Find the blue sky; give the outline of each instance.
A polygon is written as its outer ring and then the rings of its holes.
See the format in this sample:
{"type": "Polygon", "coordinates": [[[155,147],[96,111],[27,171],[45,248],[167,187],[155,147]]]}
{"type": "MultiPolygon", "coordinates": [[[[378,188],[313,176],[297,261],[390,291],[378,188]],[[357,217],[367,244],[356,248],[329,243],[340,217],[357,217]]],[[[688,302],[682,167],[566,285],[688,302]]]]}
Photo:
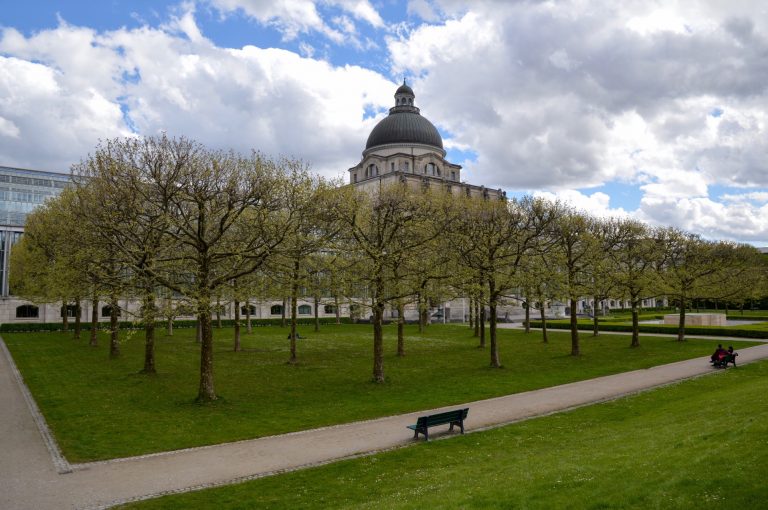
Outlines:
{"type": "Polygon", "coordinates": [[[161,132],[193,137],[209,145],[301,157],[325,176],[344,178],[346,169],[358,163],[368,133],[392,105],[395,86],[406,76],[416,92],[416,103],[442,133],[450,160],[463,165],[466,181],[504,189],[514,196],[530,193],[565,200],[596,215],[630,215],[655,225],[673,225],[705,236],[768,245],[768,62],[768,6],[761,1],[653,0],[471,1],[453,0],[256,0],[52,2],[4,2],[0,17],[0,164],[65,172],[102,138],[161,132]]]}

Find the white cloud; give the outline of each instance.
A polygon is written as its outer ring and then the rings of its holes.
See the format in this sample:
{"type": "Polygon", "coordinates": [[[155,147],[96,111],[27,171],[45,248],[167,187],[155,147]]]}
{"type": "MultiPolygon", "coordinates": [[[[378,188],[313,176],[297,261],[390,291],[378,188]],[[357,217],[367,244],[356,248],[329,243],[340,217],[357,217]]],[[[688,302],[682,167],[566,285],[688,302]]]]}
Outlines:
{"type": "MultiPolygon", "coordinates": [[[[248,16],[263,24],[272,26],[279,30],[287,40],[296,39],[301,33],[317,32],[323,34],[337,44],[341,44],[346,40],[358,44],[356,38],[343,35],[355,33],[354,23],[348,18],[341,24],[342,31],[332,28],[323,18],[317,7],[321,5],[325,5],[337,7],[354,18],[365,22],[376,28],[384,27],[384,22],[379,13],[368,0],[277,0],[273,1],[255,0],[208,0],[211,4],[225,14],[237,11],[242,11],[248,16]]],[[[337,17],[337,24],[343,18],[337,17]]]]}
{"type": "Polygon", "coordinates": [[[612,208],[610,204],[610,197],[605,193],[597,191],[591,194],[586,194],[576,190],[566,190],[558,192],[534,191],[532,196],[543,198],[552,201],[559,201],[570,205],[577,210],[586,212],[594,216],[601,218],[612,218],[626,217],[631,214],[622,208],[612,208]]]}
{"type": "Polygon", "coordinates": [[[289,51],[248,46],[241,49],[220,49],[204,37],[189,37],[199,31],[187,14],[161,28],[123,29],[101,33],[65,25],[27,37],[7,28],[0,39],[0,51],[20,57],[0,57],[0,115],[3,133],[17,133],[18,139],[0,135],[0,151],[6,164],[63,171],[90,152],[100,138],[131,135],[132,131],[148,135],[166,131],[172,135],[186,135],[213,147],[233,148],[247,153],[254,148],[273,155],[284,154],[304,159],[326,176],[344,175],[346,169],[356,163],[375,119],[363,120],[366,104],[378,109],[391,105],[391,95],[396,85],[377,73],[355,66],[336,67],[326,62],[300,56],[289,51]]]}

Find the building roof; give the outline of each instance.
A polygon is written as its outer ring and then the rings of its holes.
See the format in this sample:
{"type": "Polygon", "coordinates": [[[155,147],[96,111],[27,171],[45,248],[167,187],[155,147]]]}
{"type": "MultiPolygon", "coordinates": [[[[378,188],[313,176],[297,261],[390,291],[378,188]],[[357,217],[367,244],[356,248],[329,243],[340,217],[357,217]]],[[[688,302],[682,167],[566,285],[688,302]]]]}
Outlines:
{"type": "MultiPolygon", "coordinates": [[[[412,100],[409,104],[398,104],[390,109],[389,115],[380,121],[371,132],[366,142],[366,150],[379,146],[390,144],[416,144],[432,146],[443,150],[443,144],[441,135],[433,124],[427,119],[420,115],[419,109],[412,105],[412,100]]],[[[415,97],[412,88],[404,83],[396,90],[395,98],[405,95],[415,97]]]]}
{"type": "Polygon", "coordinates": [[[366,149],[388,144],[419,144],[433,146],[443,150],[442,139],[438,131],[432,123],[418,113],[406,111],[391,111],[389,115],[378,123],[371,132],[367,140],[366,149]]]}

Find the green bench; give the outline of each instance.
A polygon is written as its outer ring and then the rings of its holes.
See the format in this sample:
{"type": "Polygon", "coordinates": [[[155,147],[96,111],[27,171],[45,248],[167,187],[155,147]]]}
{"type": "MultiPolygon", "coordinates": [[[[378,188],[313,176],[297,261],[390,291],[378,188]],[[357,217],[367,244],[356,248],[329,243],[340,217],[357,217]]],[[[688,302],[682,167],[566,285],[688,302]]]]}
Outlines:
{"type": "Polygon", "coordinates": [[[429,439],[428,432],[429,427],[445,424],[450,424],[450,431],[452,431],[455,425],[461,427],[461,433],[464,434],[464,425],[463,423],[467,416],[468,412],[468,408],[455,410],[419,417],[416,424],[407,426],[408,429],[414,430],[414,439],[418,438],[419,433],[424,434],[426,442],[429,439]]]}

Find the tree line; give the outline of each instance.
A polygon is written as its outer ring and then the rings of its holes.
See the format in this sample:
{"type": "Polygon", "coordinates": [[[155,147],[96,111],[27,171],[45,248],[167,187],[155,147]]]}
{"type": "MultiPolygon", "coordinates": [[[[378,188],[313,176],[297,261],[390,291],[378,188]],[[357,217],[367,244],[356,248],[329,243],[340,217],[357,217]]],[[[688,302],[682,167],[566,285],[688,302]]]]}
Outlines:
{"type": "MultiPolygon", "coordinates": [[[[502,367],[497,331],[497,308],[512,299],[524,301],[527,326],[531,310],[539,308],[543,326],[543,341],[547,341],[545,307],[556,299],[570,303],[571,355],[580,355],[577,301],[591,297],[597,335],[597,304],[614,297],[631,303],[633,330],[630,346],[639,346],[638,319],[642,299],[664,295],[680,306],[679,340],[684,340],[685,310],[695,298],[742,299],[764,291],[765,266],[759,252],[750,246],[710,240],[670,227],[652,227],[631,218],[598,219],[564,204],[527,196],[505,200],[458,197],[443,189],[394,184],[371,194],[313,175],[306,164],[295,159],[212,150],[190,139],[163,136],[119,139],[100,142],[93,153],[72,168],[73,185],[29,215],[23,236],[12,252],[11,284],[15,294],[35,302],[93,303],[90,344],[97,345],[98,302],[110,303],[110,357],[119,356],[119,298],[141,302],[139,317],[145,332],[144,373],[155,374],[155,325],[163,318],[170,324],[183,308],[191,308],[197,317],[200,358],[199,402],[215,400],[212,317],[220,312],[222,300],[232,302],[235,308],[234,351],[240,350],[240,304],[244,302],[250,328],[250,300],[280,297],[290,305],[290,364],[298,360],[296,339],[297,305],[300,295],[312,295],[316,311],[322,296],[330,296],[337,311],[342,300],[371,310],[374,382],[385,381],[383,327],[386,309],[397,311],[397,356],[406,355],[403,327],[406,307],[416,307],[422,329],[428,320],[430,304],[461,296],[470,297],[470,323],[484,348],[486,344],[486,320],[491,367],[502,367]]],[[[75,335],[79,336],[79,312],[76,316],[75,335]]]]}

